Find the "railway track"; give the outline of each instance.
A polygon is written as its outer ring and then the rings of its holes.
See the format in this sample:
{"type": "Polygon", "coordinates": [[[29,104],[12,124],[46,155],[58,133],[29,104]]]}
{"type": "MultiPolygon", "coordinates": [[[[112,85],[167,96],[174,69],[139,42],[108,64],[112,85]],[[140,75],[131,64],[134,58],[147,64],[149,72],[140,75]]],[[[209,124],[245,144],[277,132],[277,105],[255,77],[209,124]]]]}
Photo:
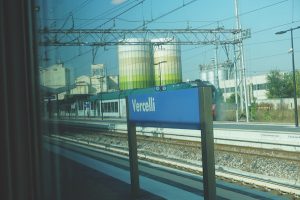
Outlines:
{"type": "MultiPolygon", "coordinates": [[[[215,144],[215,151],[217,151],[233,153],[245,154],[253,156],[257,156],[267,158],[274,158],[287,160],[292,161],[296,161],[300,163],[300,154],[296,152],[292,152],[279,150],[275,149],[269,150],[271,149],[261,149],[250,147],[239,146],[219,144],[215,144]]],[[[186,147],[190,148],[201,149],[201,143],[199,142],[186,140],[172,139],[158,137],[154,137],[139,135],[137,135],[137,139],[138,141],[159,143],[166,145],[174,145],[186,147]]],[[[120,139],[127,141],[127,135],[123,133],[111,132],[101,132],[101,137],[115,138],[120,139]]],[[[99,137],[99,134],[96,134],[95,137],[99,137]]],[[[72,137],[73,134],[69,135],[72,137]]]]}
{"type": "MultiPolygon", "coordinates": [[[[270,132],[269,127],[262,127],[263,131],[255,129],[258,127],[248,125],[240,126],[245,127],[254,128],[254,130],[246,129],[222,129],[222,124],[214,125],[214,140],[215,144],[222,144],[225,146],[235,145],[241,147],[249,147],[253,149],[264,149],[279,150],[275,153],[279,155],[280,151],[291,152],[295,152],[293,155],[292,153],[287,157],[295,158],[300,151],[300,136],[296,129],[287,127],[283,128],[279,128],[275,129],[291,132],[276,132],[273,126],[270,132]]],[[[121,123],[118,121],[98,121],[80,120],[76,121],[68,120],[51,120],[49,121],[45,121],[45,125],[51,129],[67,130],[73,130],[78,132],[78,130],[85,131],[104,131],[114,133],[122,133],[127,136],[127,128],[125,122],[121,123]]],[[[196,141],[201,142],[199,131],[189,130],[167,129],[143,127],[137,127],[137,135],[175,139],[194,142],[196,141]]]]}
{"type": "MultiPolygon", "coordinates": [[[[237,172],[234,170],[226,167],[216,166],[216,174],[217,178],[225,180],[231,182],[238,183],[242,185],[247,185],[254,188],[259,188],[266,191],[271,191],[278,194],[285,195],[292,199],[296,199],[300,198],[300,186],[277,182],[270,179],[263,178],[259,178],[258,175],[247,173],[241,171],[237,172]]],[[[92,137],[89,139],[84,139],[80,136],[74,137],[74,135],[63,135],[65,136],[52,135],[51,139],[59,140],[63,142],[70,142],[74,143],[88,146],[93,147],[107,151],[125,155],[128,155],[128,151],[127,147],[121,144],[121,140],[119,144],[114,144],[109,142],[109,138],[117,138],[123,140],[126,144],[127,140],[126,135],[122,134],[105,133],[101,133],[104,137],[108,137],[106,142],[101,142],[97,141],[92,137]]],[[[183,162],[181,158],[165,158],[160,155],[158,156],[154,154],[149,154],[149,152],[143,150],[139,150],[138,153],[139,159],[141,159],[160,164],[165,165],[198,174],[202,174],[201,162],[185,161],[183,162]]],[[[151,138],[143,136],[138,136],[138,140],[141,140],[145,142],[154,142],[156,143],[160,140],[163,144],[172,145],[184,145],[187,147],[198,148],[200,149],[199,143],[194,143],[183,141],[173,141],[160,138],[151,138]]]]}

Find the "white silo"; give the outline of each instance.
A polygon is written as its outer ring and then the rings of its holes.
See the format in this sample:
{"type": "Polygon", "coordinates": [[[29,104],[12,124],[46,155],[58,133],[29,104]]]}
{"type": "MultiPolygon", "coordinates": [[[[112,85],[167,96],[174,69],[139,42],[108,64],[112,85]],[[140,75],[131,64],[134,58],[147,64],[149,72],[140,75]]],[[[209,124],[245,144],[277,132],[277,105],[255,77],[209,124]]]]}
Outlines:
{"type": "Polygon", "coordinates": [[[214,70],[214,66],[212,65],[200,65],[200,77],[202,81],[208,81],[213,84],[214,84],[215,78],[214,73],[215,75],[214,70]]]}
{"type": "Polygon", "coordinates": [[[122,90],[138,88],[142,88],[151,87],[154,85],[153,74],[153,67],[152,46],[150,41],[144,39],[138,38],[129,38],[131,39],[122,40],[122,43],[118,45],[118,50],[119,72],[119,81],[120,89],[122,90]]]}
{"type": "Polygon", "coordinates": [[[151,41],[153,45],[153,49],[154,71],[154,76],[155,84],[156,86],[182,82],[182,75],[181,54],[181,50],[179,45],[178,44],[174,44],[177,40],[173,38],[159,38],[155,39],[152,39],[151,41]]]}
{"type": "Polygon", "coordinates": [[[208,64],[206,71],[207,69],[207,82],[208,80],[211,84],[215,84],[215,71],[213,66],[209,66],[208,64]]]}
{"type": "Polygon", "coordinates": [[[200,80],[205,81],[207,81],[207,74],[206,67],[207,66],[203,65],[198,66],[200,67],[200,80]]]}
{"type": "Polygon", "coordinates": [[[219,81],[228,80],[228,70],[226,66],[224,65],[220,65],[218,68],[218,77],[219,81]]]}

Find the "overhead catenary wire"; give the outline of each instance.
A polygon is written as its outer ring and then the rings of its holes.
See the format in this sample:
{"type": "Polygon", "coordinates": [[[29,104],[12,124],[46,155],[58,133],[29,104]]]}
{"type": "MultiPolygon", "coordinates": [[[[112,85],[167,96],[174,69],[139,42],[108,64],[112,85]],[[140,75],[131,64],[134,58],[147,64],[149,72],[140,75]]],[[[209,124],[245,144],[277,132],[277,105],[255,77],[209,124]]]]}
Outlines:
{"type": "Polygon", "coordinates": [[[290,25],[296,23],[296,22],[300,22],[300,20],[297,20],[297,21],[286,23],[270,27],[260,30],[253,32],[252,35],[255,34],[271,30],[284,26],[290,25]]]}
{"type": "MultiPolygon", "coordinates": [[[[141,25],[143,26],[139,26],[132,30],[136,30],[145,26],[146,25],[151,23],[168,15],[180,9],[197,1],[199,0],[192,0],[179,6],[159,16],[153,19],[152,20],[147,22],[148,23],[141,25]]],[[[67,60],[67,62],[73,61],[71,60],[74,59],[78,56],[75,56],[67,60]]],[[[92,51],[92,49],[88,51],[87,51],[80,55],[82,55],[86,54],[92,51]]],[[[119,14],[117,17],[120,16],[119,14]]],[[[141,1],[143,2],[145,0],[141,1]]]]}
{"type": "MultiPolygon", "coordinates": [[[[151,20],[146,22],[142,25],[136,28],[136,29],[141,28],[150,23],[152,23],[161,18],[176,11],[177,10],[187,5],[196,1],[198,0],[194,0],[189,2],[185,4],[183,4],[183,5],[172,10],[151,20]]],[[[277,5],[287,1],[288,0],[285,0],[281,1],[271,4],[265,6],[249,11],[246,12],[239,15],[244,15],[258,11],[264,9],[269,8],[269,7],[277,5]]],[[[222,20],[220,21],[222,21],[234,18],[235,17],[229,17],[231,18],[226,18],[222,20]]]]}
{"type": "MultiPolygon", "coordinates": [[[[103,16],[108,16],[113,13],[118,11],[135,2],[136,1],[140,1],[138,0],[134,0],[132,1],[128,1],[120,6],[111,8],[105,11],[99,15],[93,18],[95,18],[103,16]]],[[[64,18],[58,19],[60,20],[67,21],[70,16],[70,13],[72,13],[72,9],[66,17],[66,19],[64,18]]],[[[87,23],[85,24],[83,25],[85,26],[76,26],[76,28],[84,27],[90,24],[87,23]]],[[[58,20],[56,19],[50,19],[53,20],[58,20]]]]}
{"type": "MultiPolygon", "coordinates": [[[[263,42],[259,42],[255,43],[245,44],[245,46],[256,45],[258,45],[266,43],[270,43],[279,42],[287,40],[288,39],[278,39],[280,40],[275,40],[263,42]]],[[[92,49],[88,50],[83,52],[79,55],[74,56],[70,58],[63,62],[66,63],[71,62],[71,61],[88,53],[92,51],[92,49]]],[[[250,59],[246,59],[247,62],[254,60],[266,58],[270,57],[274,57],[279,55],[283,55],[287,53],[278,53],[280,54],[272,55],[268,55],[256,58],[250,59]]],[[[183,52],[187,51],[190,51],[195,49],[200,48],[199,45],[198,47],[194,47],[186,50],[183,52]]],[[[198,68],[193,70],[188,70],[188,72],[191,71],[198,71],[198,68]]],[[[201,53],[208,52],[210,51],[208,50],[210,49],[204,51],[201,53]]],[[[195,56],[191,56],[190,55],[190,59],[194,57],[195,56]]],[[[214,48],[211,48],[210,50],[214,50],[214,48]]],[[[294,38],[296,39],[300,38],[298,37],[294,38]]],[[[194,55],[199,55],[199,53],[198,53],[194,55]]],[[[188,60],[189,58],[188,58],[184,60],[188,60]]],[[[295,51],[298,52],[300,51],[295,51]]]]}
{"type": "MultiPolygon", "coordinates": [[[[146,0],[143,0],[141,1],[129,8],[117,15],[116,17],[120,16],[125,13],[139,5],[146,0]]],[[[69,59],[63,62],[66,63],[67,63],[78,57],[79,56],[74,56],[69,59]]],[[[81,54],[80,56],[84,55],[91,52],[93,50],[91,49],[89,50],[88,50],[82,53],[81,54]]],[[[106,24],[112,20],[112,19],[109,20],[100,25],[100,27],[106,24]]],[[[98,26],[97,28],[99,28],[98,26]]]]}
{"type": "MultiPolygon", "coordinates": [[[[93,29],[97,29],[101,28],[110,22],[114,20],[115,20],[115,18],[120,16],[126,13],[136,7],[142,4],[145,0],[141,0],[141,1],[125,10],[118,14],[113,18],[110,19],[98,26],[93,29]]],[[[79,38],[78,39],[79,41],[79,38]]]]}
{"type": "MultiPolygon", "coordinates": [[[[255,12],[272,7],[283,3],[288,1],[290,0],[283,0],[278,2],[277,2],[264,6],[248,11],[244,12],[239,14],[239,16],[242,16],[255,12]]],[[[188,22],[212,22],[211,23],[204,25],[203,25],[197,28],[202,28],[208,26],[225,21],[233,19],[235,19],[235,16],[231,16],[231,17],[224,18],[219,20],[203,21],[199,20],[191,21],[188,22]]],[[[140,20],[129,20],[121,18],[116,18],[119,20],[129,22],[144,22],[140,20]]],[[[182,22],[186,22],[188,21],[169,21],[167,22],[154,22],[157,23],[175,23],[182,22]]],[[[152,21],[153,23],[153,20],[149,20],[150,22],[152,21]]],[[[189,4],[190,2],[186,3],[189,4]]]]}
{"type": "MultiPolygon", "coordinates": [[[[243,15],[257,11],[263,9],[279,4],[283,2],[288,1],[286,0],[278,2],[262,7],[240,14],[243,15]]],[[[146,23],[151,23],[164,16],[165,15],[167,15],[171,13],[172,12],[176,11],[176,10],[180,8],[176,8],[172,11],[171,9],[170,13],[165,13],[164,15],[160,16],[155,19],[152,20],[146,23]]],[[[182,7],[183,7],[195,1],[191,1],[187,3],[183,3],[182,7]]],[[[111,18],[110,21],[113,19],[117,19],[117,17],[113,17],[115,18],[111,18]]],[[[221,21],[225,20],[227,19],[224,19],[221,21]]]]}
{"type": "MultiPolygon", "coordinates": [[[[144,0],[133,0],[131,1],[127,1],[124,3],[116,7],[111,8],[98,15],[94,16],[96,17],[91,18],[92,22],[86,23],[80,26],[76,27],[77,28],[81,28],[86,27],[98,21],[99,17],[101,20],[101,18],[105,20],[106,22],[102,23],[99,25],[96,26],[100,27],[98,26],[102,27],[107,21],[112,21],[116,19],[118,17],[122,15],[117,14],[112,17],[109,18],[107,17],[120,11],[123,12],[125,11],[121,11],[124,9],[129,10],[125,12],[127,12],[130,10],[141,4],[141,2],[146,1],[144,0]],[[130,8],[126,8],[129,6],[131,6],[130,8]],[[132,5],[133,4],[135,5],[132,5]]],[[[94,26],[93,28],[95,28],[94,26]]]]}
{"type": "MultiPolygon", "coordinates": [[[[283,56],[287,54],[287,52],[283,52],[281,53],[275,54],[262,56],[248,59],[246,59],[247,62],[252,61],[263,59],[268,58],[280,56],[283,56]]],[[[199,71],[198,67],[197,69],[193,69],[187,70],[184,72],[199,71]]],[[[300,51],[295,51],[295,53],[299,53],[300,51]]],[[[198,53],[197,55],[199,55],[198,53]]]]}
{"type": "MultiPolygon", "coordinates": [[[[282,53],[281,53],[269,55],[258,57],[253,58],[249,59],[245,59],[248,61],[250,61],[262,59],[273,57],[282,56],[280,55],[285,55],[288,53],[286,52],[282,53]]],[[[295,53],[296,53],[300,52],[300,51],[295,51],[295,53]]]]}
{"type": "MultiPolygon", "coordinates": [[[[281,4],[290,0],[281,0],[283,1],[276,2],[262,7],[252,10],[245,12],[239,14],[239,16],[243,16],[248,14],[262,10],[267,8],[281,4]]],[[[208,26],[213,25],[217,23],[222,22],[229,20],[235,19],[235,16],[231,16],[231,17],[224,18],[219,20],[216,20],[215,22],[204,25],[203,25],[197,28],[202,28],[208,26]]]]}
{"type": "MultiPolygon", "coordinates": [[[[85,1],[81,3],[77,6],[69,11],[68,13],[72,13],[75,15],[77,13],[81,11],[79,10],[81,10],[91,3],[91,2],[95,0],[85,0],[85,1]]],[[[67,18],[69,15],[68,14],[64,17],[61,18],[67,18]]]]}
{"type": "Polygon", "coordinates": [[[195,2],[199,0],[192,0],[190,1],[186,3],[184,3],[184,1],[182,5],[175,8],[155,18],[150,20],[150,21],[145,22],[144,24],[135,28],[136,29],[142,28],[149,24],[162,18],[167,16],[168,15],[173,13],[195,2]]]}
{"type": "MultiPolygon", "coordinates": [[[[116,15],[118,16],[114,16],[116,17],[120,16],[125,13],[129,11],[137,6],[141,4],[141,2],[145,1],[146,0],[138,1],[140,0],[136,0],[132,1],[129,1],[129,3],[125,4],[119,8],[115,9],[110,9],[106,11],[102,14],[99,16],[107,14],[107,15],[111,14],[108,12],[114,13],[116,9],[116,11],[117,11],[124,8],[128,5],[132,4],[133,2],[140,1],[136,4],[135,4],[129,8],[124,11],[121,12],[123,13],[116,15]]],[[[101,24],[100,27],[103,26],[109,22],[112,21],[113,18],[111,18],[111,19],[101,24]]],[[[49,53],[49,52],[57,50],[60,47],[55,47],[51,50],[47,50],[47,53],[49,53]]],[[[85,26],[89,25],[90,24],[85,24],[85,26]]],[[[62,38],[64,37],[60,38],[58,39],[64,39],[62,38]]],[[[78,28],[77,26],[76,28],[78,28]]],[[[75,59],[75,56],[74,57],[75,59]]]]}

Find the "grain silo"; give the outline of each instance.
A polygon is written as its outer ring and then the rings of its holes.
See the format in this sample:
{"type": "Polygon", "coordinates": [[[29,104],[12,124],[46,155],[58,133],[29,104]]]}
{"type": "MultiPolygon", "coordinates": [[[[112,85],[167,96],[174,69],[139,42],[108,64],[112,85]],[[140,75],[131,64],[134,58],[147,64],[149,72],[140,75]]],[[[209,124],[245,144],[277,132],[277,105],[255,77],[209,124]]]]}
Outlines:
{"type": "Polygon", "coordinates": [[[154,70],[154,74],[155,86],[170,84],[175,83],[182,82],[182,76],[181,55],[180,46],[176,44],[172,44],[170,44],[175,42],[176,43],[176,39],[170,38],[160,38],[156,39],[152,39],[151,41],[153,44],[153,50],[154,70]]]}
{"type": "Polygon", "coordinates": [[[228,71],[227,66],[226,66],[222,64],[223,65],[219,65],[218,70],[218,77],[219,81],[229,80],[228,79],[228,71]]]}
{"type": "Polygon", "coordinates": [[[207,81],[208,81],[212,84],[216,86],[216,80],[214,66],[208,66],[207,70],[206,68],[207,72],[207,81]]]}
{"type": "Polygon", "coordinates": [[[204,81],[208,81],[216,86],[217,86],[219,81],[229,80],[228,79],[229,76],[228,71],[228,65],[227,63],[223,63],[218,65],[217,74],[216,73],[216,69],[214,63],[207,65],[199,65],[200,69],[200,79],[204,81]]]}
{"type": "Polygon", "coordinates": [[[154,85],[153,74],[153,63],[152,50],[152,46],[150,42],[144,39],[136,38],[131,38],[123,41],[118,47],[119,74],[119,81],[120,89],[122,90],[138,88],[142,88],[151,87],[154,85]]]}
{"type": "Polygon", "coordinates": [[[208,76],[206,68],[208,67],[205,65],[199,65],[200,71],[200,80],[205,81],[209,80],[208,79],[207,76],[208,76]]]}
{"type": "Polygon", "coordinates": [[[207,81],[213,84],[214,84],[215,80],[214,66],[212,65],[200,65],[200,77],[202,81],[207,81]]]}

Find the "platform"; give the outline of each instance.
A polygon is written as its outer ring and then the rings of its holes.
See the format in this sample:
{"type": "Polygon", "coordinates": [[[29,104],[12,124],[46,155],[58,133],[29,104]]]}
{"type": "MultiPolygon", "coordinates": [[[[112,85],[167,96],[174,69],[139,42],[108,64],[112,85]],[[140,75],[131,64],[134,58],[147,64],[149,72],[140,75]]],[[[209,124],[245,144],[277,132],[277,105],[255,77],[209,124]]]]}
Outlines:
{"type": "MultiPolygon", "coordinates": [[[[116,200],[133,199],[130,194],[130,180],[128,168],[128,160],[119,156],[115,157],[92,149],[83,149],[79,147],[71,147],[71,145],[63,144],[63,146],[52,144],[46,144],[45,148],[50,157],[48,167],[55,171],[56,176],[50,176],[46,178],[53,184],[47,189],[48,195],[54,197],[49,199],[89,199],[94,200],[98,199],[116,200]],[[48,189],[53,187],[55,192],[52,191],[48,189]]],[[[139,162],[140,178],[140,182],[141,192],[138,198],[140,200],[159,200],[163,199],[178,200],[199,200],[203,199],[203,194],[202,177],[178,170],[149,163],[139,162]]],[[[217,199],[240,199],[247,200],[262,199],[266,200],[285,199],[285,198],[269,193],[222,181],[217,181],[217,199]]]]}
{"type": "MultiPolygon", "coordinates": [[[[51,170],[51,174],[46,172],[45,175],[44,199],[51,200],[55,199],[68,200],[129,200],[134,199],[130,193],[130,184],[103,173],[72,160],[56,154],[52,152],[43,152],[47,159],[46,171],[51,170]]],[[[165,199],[141,189],[139,196],[135,199],[140,200],[163,200],[165,199]]]]}

